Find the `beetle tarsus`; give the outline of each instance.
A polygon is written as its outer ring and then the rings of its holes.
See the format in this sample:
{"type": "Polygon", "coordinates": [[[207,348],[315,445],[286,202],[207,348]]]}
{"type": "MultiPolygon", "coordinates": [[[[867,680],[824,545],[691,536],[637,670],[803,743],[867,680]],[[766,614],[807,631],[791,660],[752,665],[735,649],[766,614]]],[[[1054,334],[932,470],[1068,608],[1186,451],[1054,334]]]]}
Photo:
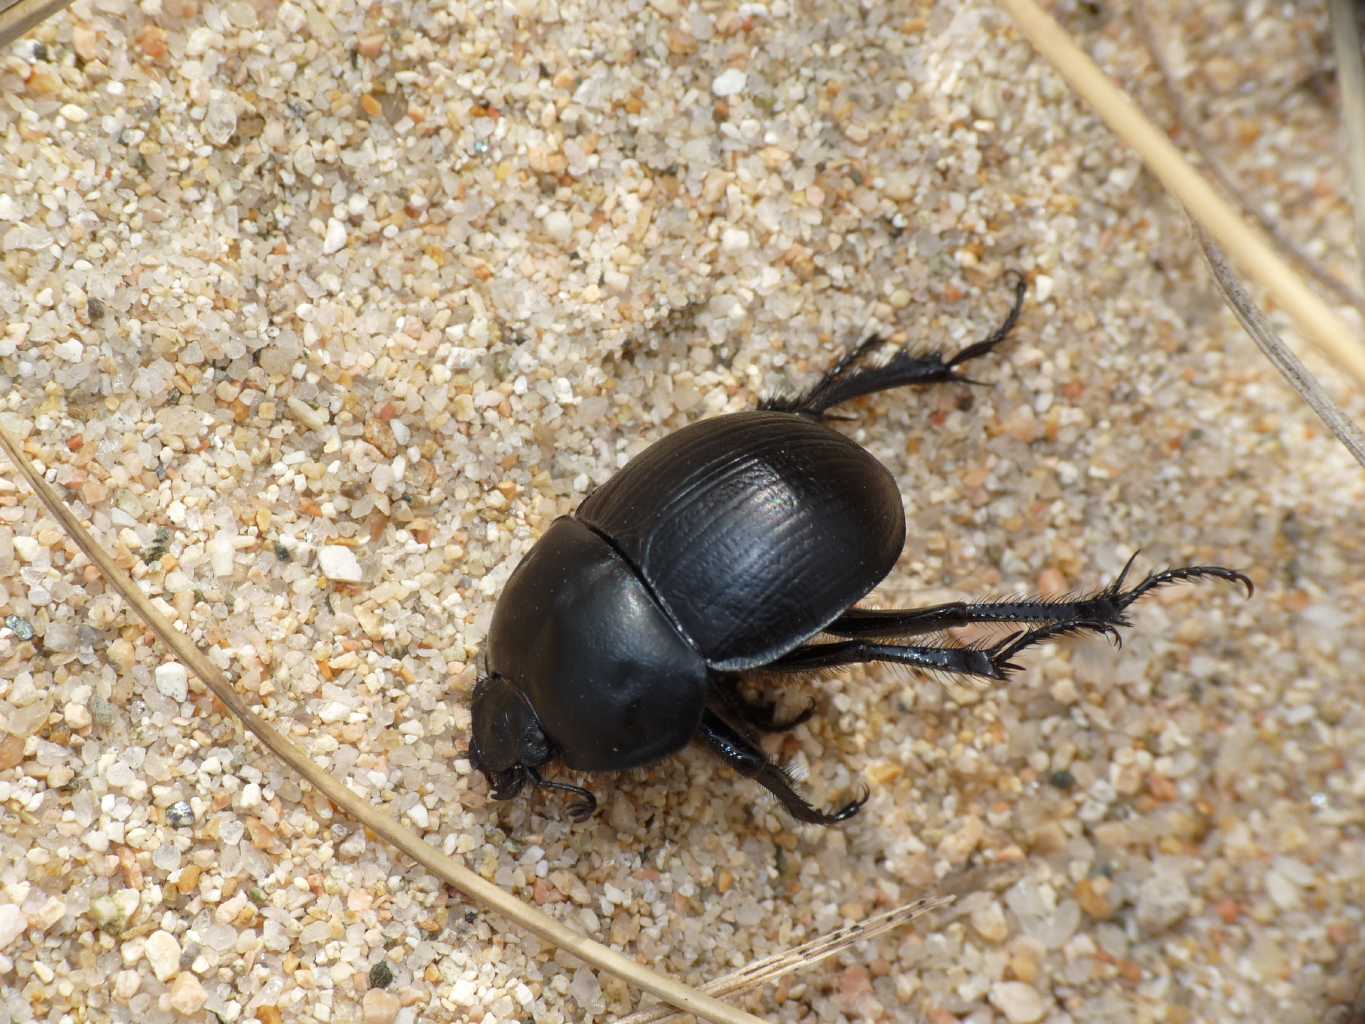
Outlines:
{"type": "MultiPolygon", "coordinates": [[[[946,364],[947,369],[951,370],[964,363],[988,354],[1009,336],[1019,319],[1027,289],[1026,281],[1023,275],[1016,271],[1010,273],[1013,278],[1014,302],[1006,318],[989,337],[969,346],[958,353],[946,364]]],[[[958,377],[953,379],[971,383],[982,383],[958,377]]]]}
{"type": "Polygon", "coordinates": [[[580,823],[585,821],[595,813],[597,806],[596,797],[585,788],[569,784],[544,779],[536,768],[526,768],[528,776],[536,788],[556,790],[570,794],[577,798],[569,804],[568,811],[571,820],[580,823]]]}
{"type": "Polygon", "coordinates": [[[1125,609],[1138,599],[1153,590],[1171,583],[1182,582],[1203,578],[1215,578],[1244,586],[1248,598],[1254,595],[1254,585],[1250,578],[1243,573],[1222,566],[1200,565],[1174,568],[1148,574],[1142,581],[1126,592],[1122,591],[1123,580],[1137,556],[1136,551],[1113,584],[1104,592],[1107,597],[1125,609]]]}
{"type": "Polygon", "coordinates": [[[859,796],[831,812],[820,811],[795,792],[788,773],[770,761],[758,747],[715,714],[709,711],[704,713],[698,736],[736,772],[757,782],[774,795],[794,818],[809,824],[829,825],[844,821],[858,812],[868,799],[869,793],[865,788],[859,796]]]}
{"type": "Polygon", "coordinates": [[[1012,673],[1022,670],[1022,665],[1009,660],[1027,648],[1058,638],[1092,632],[1108,636],[1115,645],[1121,644],[1121,638],[1115,625],[1109,622],[1079,620],[1055,623],[1029,630],[1012,633],[988,650],[992,665],[999,674],[994,678],[1005,679],[1012,673]]]}
{"type": "Polygon", "coordinates": [[[965,348],[946,361],[940,352],[932,351],[915,354],[899,348],[884,364],[873,366],[862,365],[867,356],[885,342],[879,335],[872,335],[839,359],[814,386],[795,395],[771,398],[760,403],[760,409],[795,413],[819,419],[832,418],[827,414],[830,408],[859,397],[899,387],[952,382],[978,385],[984,383],[964,376],[957,370],[962,364],[988,354],[1006,339],[1018,321],[1026,291],[1024,277],[1016,273],[1014,277],[1015,302],[1005,320],[988,337],[965,348]]]}

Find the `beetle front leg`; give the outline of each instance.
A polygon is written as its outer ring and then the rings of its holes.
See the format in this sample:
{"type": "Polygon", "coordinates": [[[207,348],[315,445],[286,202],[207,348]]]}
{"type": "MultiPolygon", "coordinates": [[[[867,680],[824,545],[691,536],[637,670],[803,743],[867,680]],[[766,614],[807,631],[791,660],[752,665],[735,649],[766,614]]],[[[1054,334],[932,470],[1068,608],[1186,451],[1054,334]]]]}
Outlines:
{"type": "Polygon", "coordinates": [[[857,813],[869,797],[867,792],[832,812],[822,812],[798,795],[792,787],[790,778],[785,771],[773,763],[748,739],[739,733],[712,712],[706,711],[697,734],[717,754],[738,773],[754,780],[775,795],[792,816],[805,823],[828,825],[843,821],[857,813]]]}
{"type": "Polygon", "coordinates": [[[597,800],[591,792],[582,787],[544,779],[535,767],[526,767],[525,772],[535,787],[567,793],[576,798],[569,806],[568,811],[571,820],[578,823],[588,820],[597,810],[597,800]]]}

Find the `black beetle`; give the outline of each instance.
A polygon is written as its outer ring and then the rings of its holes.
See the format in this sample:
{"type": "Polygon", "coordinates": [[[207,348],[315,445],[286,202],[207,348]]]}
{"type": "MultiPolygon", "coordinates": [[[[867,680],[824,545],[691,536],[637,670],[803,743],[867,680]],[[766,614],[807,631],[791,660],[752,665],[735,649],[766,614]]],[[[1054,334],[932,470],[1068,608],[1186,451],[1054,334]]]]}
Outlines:
{"type": "Polygon", "coordinates": [[[891,569],[905,545],[905,517],[895,479],[868,451],[823,423],[832,406],[897,386],[969,381],[956,368],[991,351],[1005,339],[1018,320],[1025,289],[1020,278],[1009,317],[988,337],[946,360],[940,354],[897,351],[881,366],[866,363],[882,340],[874,335],[840,360],[811,388],[794,396],[763,401],[757,410],[721,416],[688,426],[654,443],[586,499],[572,516],[559,517],[514,570],[496,605],[473,697],[470,763],[486,775],[494,799],[511,799],[527,782],[576,794],[570,815],[583,821],[597,806],[587,789],[544,779],[539,770],[555,758],[580,771],[624,770],[660,760],[698,737],[736,770],[765,786],[802,822],[829,824],[855,815],[868,794],[823,813],[797,795],[785,770],[769,761],[744,728],[772,731],[795,727],[811,713],[776,722],[772,706],[744,698],[737,684],[747,672],[791,673],[878,660],[998,680],[1019,667],[1010,659],[1026,648],[1060,635],[1090,631],[1117,637],[1131,603],[1162,584],[1208,576],[1252,586],[1245,575],[1219,566],[1191,566],[1154,573],[1125,591],[1125,571],[1110,586],[1080,598],[958,602],[910,610],[873,610],[854,607],[891,569]],[[1032,624],[986,646],[955,645],[943,631],[971,623],[1032,624]],[[807,643],[821,632],[836,639],[807,643]]]}

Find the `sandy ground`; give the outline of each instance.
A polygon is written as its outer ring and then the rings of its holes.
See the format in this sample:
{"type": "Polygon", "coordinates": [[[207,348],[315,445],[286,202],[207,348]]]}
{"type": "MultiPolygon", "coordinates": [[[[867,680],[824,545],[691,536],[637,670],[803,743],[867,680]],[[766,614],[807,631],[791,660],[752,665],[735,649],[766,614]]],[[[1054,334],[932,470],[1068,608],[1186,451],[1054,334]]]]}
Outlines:
{"type": "MultiPolygon", "coordinates": [[[[1181,214],[987,2],[852,4],[577,3],[389,4],[81,0],[0,58],[0,414],[97,533],[270,717],[316,758],[486,876],[645,962],[694,982],[948,884],[963,868],[1002,868],[998,887],[743,1000],[772,1021],[1344,1021],[1364,970],[1362,476],[1221,309],[1181,214]],[[874,397],[847,428],[897,474],[911,528],[903,560],[874,596],[880,605],[1099,586],[1139,547],[1142,567],[1221,561],[1253,575],[1254,600],[1221,583],[1172,588],[1138,606],[1121,652],[1096,639],[1045,646],[1007,686],[964,688],[881,668],[790,687],[783,706],[815,700],[818,717],[770,746],[824,803],[865,781],[872,800],[846,827],[797,828],[763,792],[696,750],[626,776],[591,778],[604,811],[575,828],[555,798],[493,804],[464,759],[474,659],[502,582],[542,529],[654,438],[812,377],[869,330],[949,352],[985,334],[1006,312],[1010,269],[1029,276],[1029,302],[1013,343],[974,374],[991,386],[874,397]]],[[[623,1014],[638,998],[453,896],[304,790],[173,664],[5,468],[0,491],[0,1020],[97,1021],[581,1021],[623,1014]]],[[[1149,4],[1188,101],[1252,200],[1333,271],[1355,278],[1323,4],[1149,4]]],[[[1103,65],[1164,119],[1154,73],[1130,21],[1102,5],[1063,2],[1057,13],[1103,65]]],[[[1315,362],[1359,421],[1365,405],[1315,362]]]]}

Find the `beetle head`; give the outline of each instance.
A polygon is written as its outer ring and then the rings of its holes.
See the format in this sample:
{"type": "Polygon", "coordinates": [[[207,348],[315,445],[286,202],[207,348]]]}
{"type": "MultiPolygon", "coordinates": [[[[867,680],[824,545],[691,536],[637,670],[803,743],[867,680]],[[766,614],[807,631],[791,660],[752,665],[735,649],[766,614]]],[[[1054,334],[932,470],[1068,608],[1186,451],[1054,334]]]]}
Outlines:
{"type": "Polygon", "coordinates": [[[472,738],[468,757],[473,767],[485,774],[494,800],[507,800],[517,795],[528,779],[528,775],[551,758],[551,748],[537,715],[524,694],[502,677],[490,674],[479,680],[474,691],[471,708],[472,738]]]}

